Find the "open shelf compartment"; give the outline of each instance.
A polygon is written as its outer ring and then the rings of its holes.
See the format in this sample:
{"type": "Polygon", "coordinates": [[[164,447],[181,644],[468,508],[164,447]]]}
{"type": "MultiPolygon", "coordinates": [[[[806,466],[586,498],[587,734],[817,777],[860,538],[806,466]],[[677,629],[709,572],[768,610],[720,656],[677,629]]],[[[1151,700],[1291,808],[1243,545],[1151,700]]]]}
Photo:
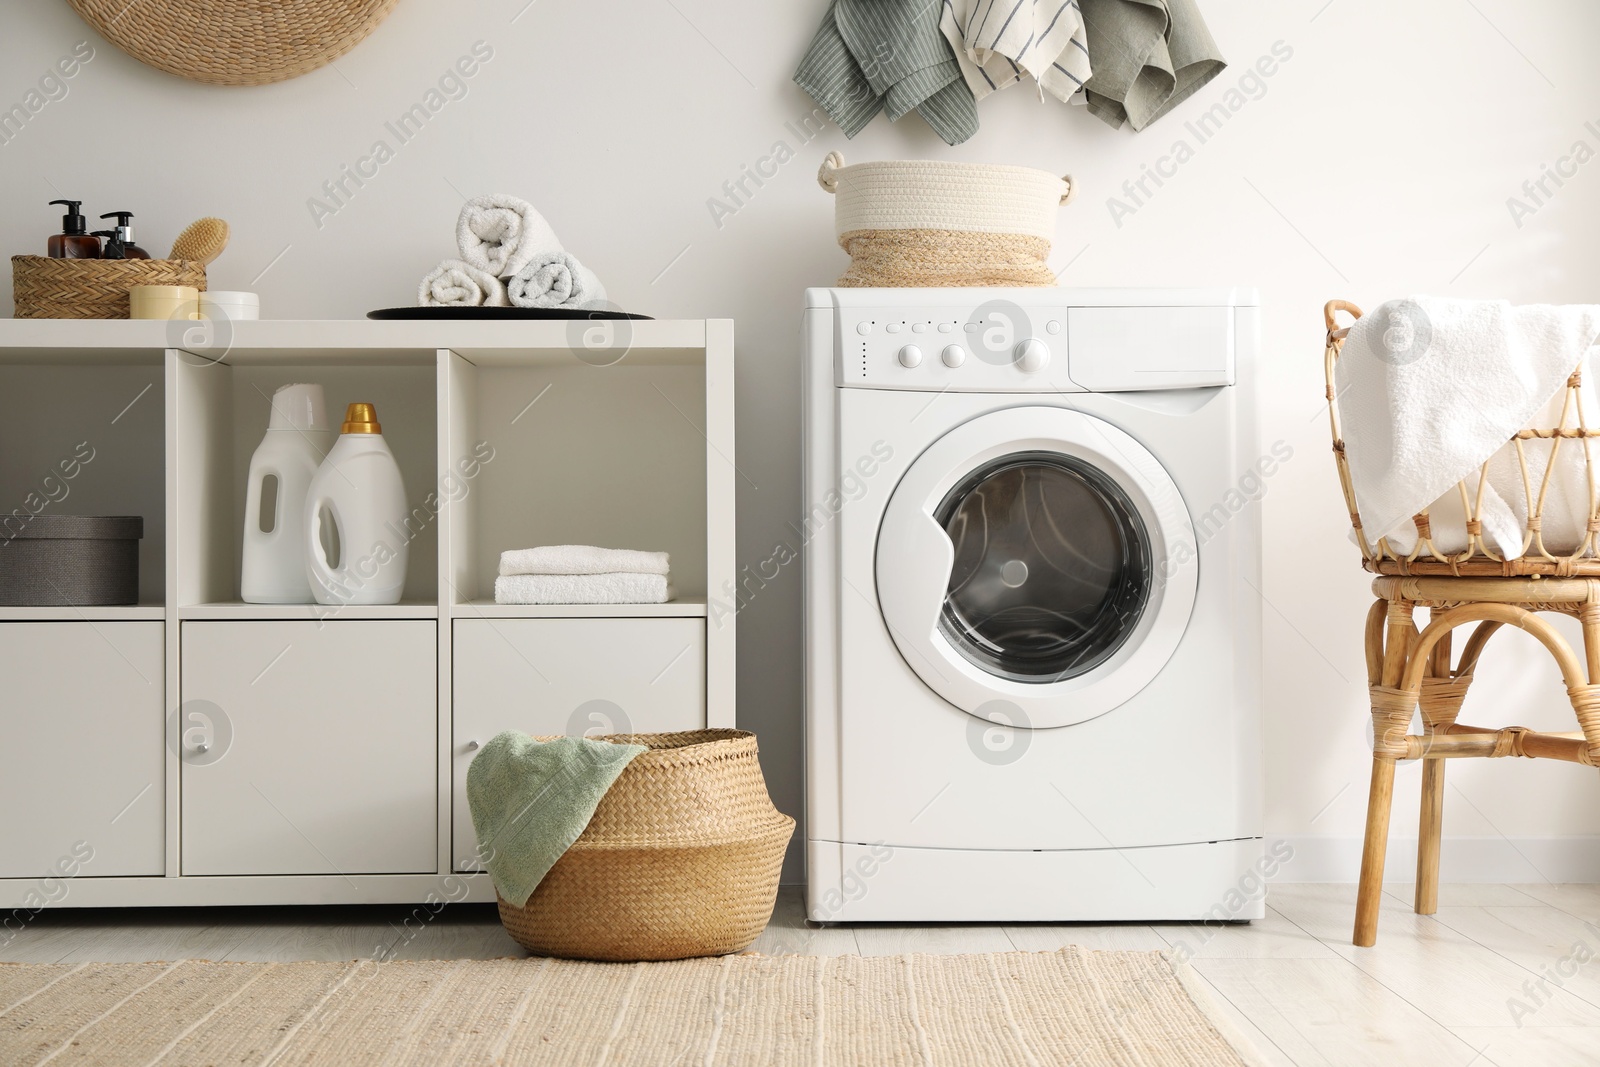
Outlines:
{"type": "Polygon", "coordinates": [[[480,363],[451,352],[445,369],[450,408],[447,465],[452,476],[452,532],[445,599],[455,617],[512,617],[704,615],[708,585],[706,392],[704,359],[635,363],[631,357],[610,365],[588,363],[571,355],[553,362],[547,352],[510,350],[479,354],[480,363]],[[494,605],[494,586],[501,552],[510,549],[562,543],[669,552],[674,601],[664,605],[494,605]]]}
{"type": "Polygon", "coordinates": [[[333,611],[338,618],[437,618],[439,481],[436,469],[438,438],[435,358],[423,359],[411,351],[327,353],[297,361],[281,350],[251,352],[234,349],[223,362],[176,351],[173,356],[178,545],[175,561],[178,612],[183,619],[320,619],[333,611]],[[301,381],[323,385],[334,440],[348,402],[373,402],[386,440],[400,467],[414,522],[407,522],[407,579],[403,603],[379,607],[245,604],[240,592],[249,463],[267,430],[272,396],[279,387],[301,381]]]}
{"type": "Polygon", "coordinates": [[[53,608],[0,606],[0,621],[89,621],[161,618],[165,595],[166,518],[163,351],[151,349],[111,354],[98,360],[93,352],[40,353],[28,360],[13,352],[0,363],[0,550],[38,515],[137,515],[144,519],[139,552],[139,605],[53,608]]]}

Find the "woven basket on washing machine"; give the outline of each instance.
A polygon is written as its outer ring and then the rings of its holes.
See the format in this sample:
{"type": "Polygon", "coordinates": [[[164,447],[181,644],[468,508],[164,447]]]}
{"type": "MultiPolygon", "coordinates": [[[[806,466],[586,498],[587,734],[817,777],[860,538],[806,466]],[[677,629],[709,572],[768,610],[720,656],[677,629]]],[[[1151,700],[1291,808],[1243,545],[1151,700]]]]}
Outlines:
{"type": "Polygon", "coordinates": [[[1054,286],[1057,280],[1047,264],[1058,208],[1071,201],[1076,189],[1071,177],[1018,166],[920,160],[872,162],[847,166],[838,152],[828,154],[818,174],[819,185],[835,196],[837,242],[851,255],[851,265],[836,283],[842,287],[1054,286]]]}

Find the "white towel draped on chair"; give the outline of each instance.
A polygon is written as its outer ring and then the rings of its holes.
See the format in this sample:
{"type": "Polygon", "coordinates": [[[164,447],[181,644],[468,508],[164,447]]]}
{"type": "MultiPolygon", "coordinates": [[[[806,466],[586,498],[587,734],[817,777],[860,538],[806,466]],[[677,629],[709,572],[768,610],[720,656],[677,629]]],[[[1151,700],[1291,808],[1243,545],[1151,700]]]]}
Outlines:
{"type": "MultiPolygon", "coordinates": [[[[1412,517],[1428,507],[1432,537],[1441,552],[1460,552],[1468,542],[1458,483],[1467,478],[1468,509],[1477,503],[1480,468],[1490,462],[1480,513],[1484,539],[1497,556],[1519,558],[1528,511],[1521,467],[1509,438],[1543,415],[1542,426],[1556,426],[1567,380],[1600,334],[1600,305],[1535,305],[1515,307],[1504,301],[1479,301],[1421,296],[1389,302],[1361,318],[1351,329],[1335,371],[1349,469],[1367,540],[1387,537],[1393,550],[1407,554],[1418,541],[1412,517]]],[[[1570,552],[1584,539],[1589,503],[1583,441],[1569,439],[1562,443],[1545,510],[1545,547],[1553,553],[1570,552]]],[[[1523,442],[1536,492],[1550,451],[1550,441],[1523,442]]],[[[1586,399],[1586,418],[1600,421],[1592,392],[1586,399]]],[[[1584,368],[1590,381],[1600,368],[1584,368]]]]}

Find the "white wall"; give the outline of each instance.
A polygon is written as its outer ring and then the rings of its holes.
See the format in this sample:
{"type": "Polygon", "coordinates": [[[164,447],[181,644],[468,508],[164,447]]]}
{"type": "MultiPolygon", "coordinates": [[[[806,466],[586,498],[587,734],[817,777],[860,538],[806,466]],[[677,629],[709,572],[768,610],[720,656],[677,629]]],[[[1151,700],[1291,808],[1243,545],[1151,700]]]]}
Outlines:
{"type": "MultiPolygon", "coordinates": [[[[139,64],[93,34],[64,3],[2,0],[0,106],[8,107],[80,39],[94,44],[95,58],[0,151],[4,249],[42,254],[62,195],[137,212],[138,235],[159,255],[183,223],[207,213],[232,221],[234,242],[210,273],[213,288],[256,288],[270,317],[359,317],[371,308],[411,302],[419,275],[448,252],[461,195],[508,190],[534,201],[623,306],[659,316],[730,316],[737,319],[741,562],[764,560],[799,515],[798,312],[802,287],[831,282],[845,262],[832,240],[831,203],[812,178],[830,148],[849,159],[929,157],[1025,164],[1077,176],[1084,193],[1061,217],[1053,261],[1065,286],[1257,284],[1265,300],[1265,444],[1282,438],[1295,450],[1265,496],[1269,830],[1299,843],[1308,875],[1351,877],[1369,764],[1360,636],[1368,585],[1346,536],[1322,409],[1320,305],[1335,296],[1367,306],[1410,291],[1556,302],[1600,299],[1600,163],[1590,163],[1519,226],[1506,200],[1580,140],[1600,150],[1600,7],[1583,0],[1207,0],[1201,5],[1233,68],[1143,135],[1111,131],[1084,113],[1013,89],[982,104],[980,134],[949,150],[914,115],[893,126],[880,117],[852,143],[832,128],[804,145],[790,129],[814,104],[788,80],[826,5],[703,0],[403,2],[372,37],[332,67],[278,86],[230,90],[184,82],[139,64]],[[385,128],[480,39],[494,50],[461,99],[449,103],[338,212],[315,225],[306,201],[387,134],[385,128]],[[1281,41],[1293,54],[1206,144],[1184,129],[1281,41]],[[781,140],[797,157],[718,227],[706,200],[781,140]],[[1138,210],[1115,220],[1106,200],[1184,138],[1195,152],[1138,210]]],[[[1446,831],[1485,840],[1445,850],[1458,875],[1571,876],[1551,838],[1600,833],[1600,781],[1591,769],[1524,760],[1452,765],[1446,831]],[[1480,871],[1450,857],[1491,856],[1480,871]]],[[[800,805],[799,575],[791,566],[740,617],[741,724],[759,732],[774,799],[792,814],[800,805]]],[[[1571,729],[1555,670],[1522,633],[1498,636],[1468,707],[1471,719],[1571,729]]],[[[1414,826],[1416,769],[1399,772],[1396,835],[1414,826]]]]}

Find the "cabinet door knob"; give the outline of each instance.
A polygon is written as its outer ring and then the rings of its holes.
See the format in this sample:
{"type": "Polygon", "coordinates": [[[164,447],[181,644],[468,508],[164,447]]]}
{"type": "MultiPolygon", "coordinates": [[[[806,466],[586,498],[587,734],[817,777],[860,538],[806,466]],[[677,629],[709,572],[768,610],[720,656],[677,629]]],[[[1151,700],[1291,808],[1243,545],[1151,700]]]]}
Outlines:
{"type": "Polygon", "coordinates": [[[476,740],[469,740],[465,746],[468,751],[474,751],[480,748],[480,743],[476,740]]]}

